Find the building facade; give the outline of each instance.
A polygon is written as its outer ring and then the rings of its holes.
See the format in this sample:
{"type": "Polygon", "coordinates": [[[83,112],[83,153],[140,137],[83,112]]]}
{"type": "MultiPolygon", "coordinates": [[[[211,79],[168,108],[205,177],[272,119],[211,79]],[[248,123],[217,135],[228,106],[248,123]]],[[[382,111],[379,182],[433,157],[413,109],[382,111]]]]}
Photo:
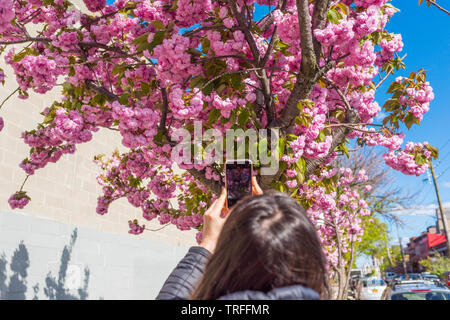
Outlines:
{"type": "Polygon", "coordinates": [[[442,254],[446,254],[446,240],[445,235],[437,233],[437,226],[433,226],[426,229],[428,230],[419,236],[410,238],[410,240],[407,246],[406,250],[409,256],[409,260],[408,264],[412,272],[421,272],[425,271],[423,267],[420,263],[420,260],[426,259],[431,253],[438,252],[442,254]]]}

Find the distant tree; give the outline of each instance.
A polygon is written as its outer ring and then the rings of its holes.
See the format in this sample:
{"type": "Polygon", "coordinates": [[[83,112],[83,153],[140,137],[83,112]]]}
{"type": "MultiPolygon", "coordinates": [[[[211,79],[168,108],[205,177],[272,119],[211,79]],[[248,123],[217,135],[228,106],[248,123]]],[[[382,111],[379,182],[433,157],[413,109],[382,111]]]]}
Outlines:
{"type": "Polygon", "coordinates": [[[380,270],[381,272],[388,271],[393,271],[401,267],[399,267],[402,263],[402,259],[400,246],[396,245],[398,246],[393,246],[389,248],[387,245],[385,248],[386,249],[382,251],[381,255],[382,263],[380,266],[380,270]]]}
{"type": "Polygon", "coordinates": [[[373,216],[370,218],[364,217],[363,222],[364,233],[361,240],[356,247],[356,256],[365,255],[369,256],[373,259],[377,258],[378,259],[383,258],[384,254],[386,251],[386,240],[388,233],[387,225],[383,222],[377,216],[373,216]]]}
{"type": "Polygon", "coordinates": [[[427,271],[433,274],[440,276],[443,272],[448,271],[450,270],[450,258],[445,256],[441,256],[439,253],[435,253],[430,256],[425,259],[424,259],[419,262],[425,269],[427,271]]]}

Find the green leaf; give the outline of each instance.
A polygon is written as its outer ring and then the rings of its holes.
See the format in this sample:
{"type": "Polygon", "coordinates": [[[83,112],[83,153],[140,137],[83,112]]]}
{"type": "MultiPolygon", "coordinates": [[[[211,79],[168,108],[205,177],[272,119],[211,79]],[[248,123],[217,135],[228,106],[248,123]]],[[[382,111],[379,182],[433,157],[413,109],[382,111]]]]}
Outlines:
{"type": "Polygon", "coordinates": [[[226,84],[222,83],[214,90],[220,95],[222,95],[222,93],[229,87],[226,84]]]}
{"type": "Polygon", "coordinates": [[[429,150],[431,153],[432,151],[432,155],[431,155],[434,160],[436,160],[438,158],[439,154],[439,150],[435,147],[429,144],[425,144],[425,148],[429,150]]]}
{"type": "Polygon", "coordinates": [[[220,120],[221,125],[225,125],[226,123],[230,122],[231,119],[230,118],[226,118],[222,117],[220,120]]]}
{"type": "Polygon", "coordinates": [[[204,37],[201,41],[201,43],[202,53],[207,54],[210,47],[210,43],[209,39],[205,38],[204,37]]]}
{"type": "Polygon", "coordinates": [[[250,115],[248,109],[243,109],[240,113],[238,119],[238,123],[242,126],[243,126],[248,122],[250,115]]]}
{"type": "Polygon", "coordinates": [[[221,114],[220,110],[219,110],[215,108],[213,108],[209,113],[208,118],[209,116],[209,121],[210,123],[214,123],[217,122],[217,121],[221,114]]]}
{"type": "Polygon", "coordinates": [[[284,138],[280,138],[278,142],[279,157],[280,157],[284,154],[285,150],[285,140],[284,138]]]}
{"type": "Polygon", "coordinates": [[[347,145],[344,143],[340,145],[338,149],[339,150],[343,152],[347,157],[348,158],[350,158],[347,145]]]}
{"type": "Polygon", "coordinates": [[[116,75],[120,73],[122,73],[129,67],[125,64],[120,64],[122,65],[118,65],[113,68],[112,73],[114,75],[116,75]]]}
{"type": "Polygon", "coordinates": [[[135,38],[135,39],[131,42],[137,46],[137,51],[142,51],[147,48],[148,42],[148,37],[149,33],[145,33],[141,35],[135,38]]]}
{"type": "Polygon", "coordinates": [[[427,163],[427,158],[421,153],[417,153],[419,154],[416,154],[415,160],[418,165],[423,165],[427,163]]]}
{"type": "Polygon", "coordinates": [[[329,9],[327,17],[329,22],[335,24],[339,24],[339,18],[340,14],[334,9],[329,9]]]}
{"type": "Polygon", "coordinates": [[[211,94],[212,90],[214,89],[214,85],[213,82],[210,82],[207,86],[202,89],[202,93],[207,96],[211,94]]]}
{"type": "Polygon", "coordinates": [[[233,89],[237,90],[241,87],[242,79],[241,80],[241,75],[237,73],[233,73],[231,76],[231,80],[233,89]]]}
{"type": "Polygon", "coordinates": [[[417,120],[411,113],[408,113],[404,120],[404,122],[408,129],[410,129],[413,124],[418,122],[418,118],[417,120]]]}
{"type": "Polygon", "coordinates": [[[322,131],[320,131],[318,138],[320,142],[326,141],[325,140],[325,133],[322,131]]]}
{"type": "Polygon", "coordinates": [[[74,92],[77,97],[81,96],[83,92],[83,88],[81,87],[75,87],[74,90],[74,92]]]}
{"type": "Polygon", "coordinates": [[[152,41],[149,45],[148,48],[152,53],[154,48],[162,43],[165,37],[165,31],[158,31],[154,36],[152,41]]]}
{"type": "Polygon", "coordinates": [[[157,20],[152,20],[151,23],[156,29],[161,30],[165,30],[166,26],[161,21],[157,20]]]}
{"type": "Polygon", "coordinates": [[[306,164],[305,160],[301,157],[296,163],[295,165],[296,167],[296,171],[299,172],[304,173],[306,168],[306,164]]]}
{"type": "Polygon", "coordinates": [[[348,16],[349,14],[349,7],[343,3],[337,3],[336,5],[344,14],[348,16]]]}
{"type": "Polygon", "coordinates": [[[199,75],[194,77],[190,80],[189,87],[190,89],[197,87],[201,87],[199,86],[203,83],[204,79],[202,76],[199,75]]]}
{"type": "Polygon", "coordinates": [[[341,121],[341,122],[345,120],[345,115],[346,117],[345,111],[341,109],[339,109],[334,113],[334,117],[340,121],[341,121]]]}
{"type": "Polygon", "coordinates": [[[21,52],[15,55],[13,59],[14,62],[18,62],[22,60],[27,54],[24,50],[23,52],[21,52]]]}
{"type": "Polygon", "coordinates": [[[305,179],[305,176],[303,172],[301,172],[297,171],[297,180],[299,184],[303,184],[305,179]]]}
{"type": "Polygon", "coordinates": [[[119,102],[123,105],[128,105],[129,101],[130,94],[128,93],[124,93],[126,94],[121,95],[119,99],[119,102]]]}
{"type": "Polygon", "coordinates": [[[141,87],[142,91],[144,94],[148,94],[150,91],[150,87],[149,83],[145,82],[141,82],[141,87]]]}

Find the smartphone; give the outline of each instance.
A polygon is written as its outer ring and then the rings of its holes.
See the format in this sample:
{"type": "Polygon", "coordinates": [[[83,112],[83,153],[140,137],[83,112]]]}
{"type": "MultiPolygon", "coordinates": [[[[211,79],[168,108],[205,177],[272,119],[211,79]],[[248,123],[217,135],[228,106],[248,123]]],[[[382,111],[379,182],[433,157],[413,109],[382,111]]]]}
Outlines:
{"type": "Polygon", "coordinates": [[[234,160],[232,161],[226,161],[225,166],[226,183],[227,195],[227,208],[233,207],[239,200],[248,195],[252,195],[252,182],[251,180],[253,172],[253,165],[251,160],[234,160]]]}

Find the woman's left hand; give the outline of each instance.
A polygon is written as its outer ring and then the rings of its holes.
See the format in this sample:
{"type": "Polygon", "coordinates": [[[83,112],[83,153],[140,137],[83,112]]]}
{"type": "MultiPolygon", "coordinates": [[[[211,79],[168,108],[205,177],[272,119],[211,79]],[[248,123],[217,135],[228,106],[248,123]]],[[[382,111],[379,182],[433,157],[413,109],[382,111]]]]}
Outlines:
{"type": "Polygon", "coordinates": [[[202,239],[199,245],[204,248],[213,253],[216,247],[218,238],[228,215],[228,211],[225,205],[226,199],[226,190],[224,187],[221,194],[204,214],[204,223],[202,233],[202,239]],[[220,217],[223,211],[224,217],[220,217]]]}

